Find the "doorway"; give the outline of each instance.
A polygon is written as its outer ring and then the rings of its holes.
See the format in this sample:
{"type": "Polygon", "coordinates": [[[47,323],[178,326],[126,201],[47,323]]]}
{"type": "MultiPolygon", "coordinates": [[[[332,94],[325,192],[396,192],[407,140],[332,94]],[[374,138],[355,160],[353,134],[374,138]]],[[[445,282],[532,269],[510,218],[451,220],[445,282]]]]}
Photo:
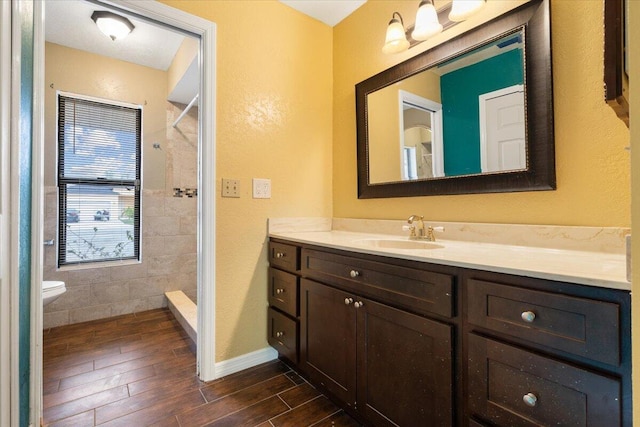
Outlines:
{"type": "MultiPolygon", "coordinates": [[[[195,169],[197,194],[193,215],[197,225],[196,242],[196,271],[198,311],[197,368],[199,378],[204,381],[215,379],[215,263],[200,261],[215,259],[215,226],[209,228],[206,224],[215,224],[215,24],[158,3],[139,2],[127,0],[114,4],[108,1],[93,1],[89,3],[94,8],[107,10],[162,27],[169,31],[180,32],[198,40],[197,48],[199,72],[197,96],[198,102],[196,143],[196,163],[195,169]]],[[[34,26],[34,70],[45,70],[45,36],[44,25],[47,19],[43,3],[35,1],[34,26]]],[[[36,72],[35,93],[36,104],[44,104],[47,90],[57,90],[55,82],[38,81],[36,72]]],[[[37,325],[32,325],[32,336],[39,337],[30,350],[35,356],[35,366],[42,366],[41,338],[42,321],[37,325]]],[[[40,219],[33,227],[33,239],[43,241],[46,236],[45,231],[44,208],[40,219]]],[[[34,152],[45,150],[48,138],[56,137],[36,132],[34,138],[34,152]]],[[[32,397],[41,392],[41,372],[32,372],[32,397]]],[[[162,142],[154,142],[153,137],[143,143],[149,144],[149,156],[153,156],[154,151],[166,150],[162,142]]],[[[46,183],[41,179],[34,182],[34,194],[40,194],[44,200],[46,183]]],[[[42,305],[32,304],[32,317],[42,319],[42,305]]],[[[34,279],[34,301],[41,295],[41,281],[34,279]]],[[[34,278],[42,277],[43,264],[34,265],[34,278]]],[[[45,113],[41,111],[35,120],[44,123],[45,113]]],[[[187,102],[175,101],[183,112],[187,102]]],[[[180,134],[179,122],[173,130],[180,134]]],[[[40,164],[40,169],[46,173],[48,168],[40,164]]],[[[98,221],[93,214],[87,221],[98,221]]],[[[172,115],[174,124],[180,113],[172,115]]],[[[188,187],[185,195],[194,195],[188,187]]],[[[39,413],[32,416],[39,419],[39,413]]]]}

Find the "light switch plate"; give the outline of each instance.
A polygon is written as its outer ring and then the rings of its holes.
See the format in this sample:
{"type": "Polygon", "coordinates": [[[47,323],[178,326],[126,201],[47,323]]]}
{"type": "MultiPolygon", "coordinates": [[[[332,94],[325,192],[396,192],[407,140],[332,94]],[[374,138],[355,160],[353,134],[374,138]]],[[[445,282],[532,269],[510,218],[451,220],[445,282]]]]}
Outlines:
{"type": "Polygon", "coordinates": [[[271,198],[271,179],[253,178],[253,198],[260,199],[267,199],[271,198]]]}
{"type": "Polygon", "coordinates": [[[240,181],[236,179],[226,179],[222,178],[222,197],[239,198],[240,196],[240,191],[239,184],[240,186],[240,181]]]}

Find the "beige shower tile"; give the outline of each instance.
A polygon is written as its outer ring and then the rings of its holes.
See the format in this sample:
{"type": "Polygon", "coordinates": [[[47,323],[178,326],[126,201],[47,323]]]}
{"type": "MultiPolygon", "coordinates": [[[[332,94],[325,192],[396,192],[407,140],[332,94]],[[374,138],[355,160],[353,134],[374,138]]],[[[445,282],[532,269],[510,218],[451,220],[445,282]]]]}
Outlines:
{"type": "Polygon", "coordinates": [[[91,286],[91,295],[90,304],[102,304],[119,302],[124,301],[129,299],[129,286],[127,283],[117,282],[111,282],[113,283],[95,284],[91,286]]]}
{"type": "Polygon", "coordinates": [[[150,277],[143,279],[139,279],[128,282],[129,288],[129,294],[131,299],[147,298],[149,297],[161,295],[167,290],[169,282],[167,276],[160,276],[156,277],[150,277]]]}
{"type": "Polygon", "coordinates": [[[177,273],[188,273],[195,272],[197,267],[197,258],[195,254],[187,254],[185,255],[176,255],[156,257],[149,259],[149,263],[148,272],[149,276],[156,276],[167,275],[177,273]]]}
{"type": "Polygon", "coordinates": [[[60,310],[62,311],[48,312],[43,313],[43,329],[47,329],[55,327],[69,324],[69,310],[60,310]]]}
{"type": "Polygon", "coordinates": [[[168,216],[173,216],[178,217],[186,215],[187,216],[193,216],[197,215],[197,198],[181,197],[173,197],[165,199],[165,214],[168,216]]]}
{"type": "Polygon", "coordinates": [[[141,278],[145,277],[147,273],[147,265],[144,263],[138,263],[126,265],[113,267],[109,267],[110,277],[110,281],[122,281],[134,279],[141,278]]]}
{"type": "Polygon", "coordinates": [[[86,285],[87,286],[80,286],[66,287],[66,292],[63,294],[56,300],[44,308],[44,312],[51,312],[75,309],[86,306],[89,302],[90,296],[90,286],[86,285]]]}
{"type": "Polygon", "coordinates": [[[123,301],[111,304],[111,316],[116,316],[120,315],[134,313],[149,310],[148,301],[145,299],[134,299],[136,300],[123,301]]]}
{"type": "Polygon", "coordinates": [[[68,272],[59,270],[53,264],[53,266],[45,264],[43,271],[43,280],[52,281],[56,280],[65,282],[65,285],[68,281],[68,272]]]}
{"type": "Polygon", "coordinates": [[[174,254],[195,254],[197,250],[197,240],[195,235],[177,235],[179,236],[166,237],[166,246],[170,247],[174,254]]]}
{"type": "Polygon", "coordinates": [[[68,280],[70,285],[85,285],[97,283],[105,283],[110,281],[110,273],[108,268],[100,267],[94,267],[96,268],[91,268],[79,270],[72,270],[68,272],[68,280]]]}
{"type": "Polygon", "coordinates": [[[197,232],[197,216],[181,216],[180,220],[179,235],[193,235],[195,239],[197,232]]]}
{"type": "Polygon", "coordinates": [[[143,195],[142,206],[142,210],[143,218],[145,219],[149,217],[164,216],[164,199],[165,197],[164,192],[157,192],[145,192],[143,195]]]}
{"type": "Polygon", "coordinates": [[[167,300],[165,296],[164,295],[155,296],[147,298],[147,302],[148,310],[167,307],[167,300]]]}
{"type": "Polygon", "coordinates": [[[179,234],[180,222],[178,217],[174,216],[164,216],[162,217],[151,217],[146,220],[143,226],[143,238],[149,236],[170,236],[179,234]]]}
{"type": "Polygon", "coordinates": [[[111,316],[111,305],[107,304],[103,304],[105,305],[100,305],[84,307],[76,309],[69,310],[70,323],[77,323],[106,318],[111,316]]]}

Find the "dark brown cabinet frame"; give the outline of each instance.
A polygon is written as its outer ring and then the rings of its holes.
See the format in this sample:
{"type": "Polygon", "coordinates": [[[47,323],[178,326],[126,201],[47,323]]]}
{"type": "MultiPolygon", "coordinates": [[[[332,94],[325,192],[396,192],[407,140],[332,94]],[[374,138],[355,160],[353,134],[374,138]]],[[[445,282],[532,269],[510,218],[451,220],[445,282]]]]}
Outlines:
{"type": "MultiPolygon", "coordinates": [[[[584,371],[596,380],[593,384],[619,384],[619,414],[622,426],[632,426],[631,359],[631,309],[630,292],[519,276],[362,254],[309,245],[271,239],[271,245],[293,245],[298,252],[295,274],[300,278],[301,289],[306,289],[305,283],[311,283],[312,289],[323,289],[327,295],[334,295],[335,303],[347,307],[340,301],[349,296],[356,298],[384,313],[397,311],[399,317],[410,322],[421,318],[450,329],[451,371],[444,374],[451,378],[453,408],[450,419],[444,424],[455,426],[493,426],[492,421],[475,412],[476,403],[469,405],[470,396],[478,396],[470,387],[477,385],[477,379],[471,379],[469,354],[481,354],[485,343],[505,347],[514,355],[527,354],[534,360],[548,360],[551,366],[568,366],[573,373],[584,371]],[[554,342],[532,341],[525,334],[509,333],[488,325],[474,324],[469,318],[469,309],[483,303],[476,297],[471,298],[467,288],[480,281],[507,287],[512,290],[521,289],[523,293],[538,293],[585,300],[599,306],[617,305],[618,311],[617,319],[618,331],[615,338],[619,354],[612,357],[607,351],[593,358],[588,352],[584,354],[571,347],[563,348],[554,342]],[[342,256],[375,268],[386,265],[391,273],[398,274],[404,268],[438,273],[432,277],[452,277],[451,301],[439,304],[451,304],[451,310],[444,310],[443,314],[421,311],[417,305],[406,304],[399,307],[389,302],[390,294],[381,288],[352,286],[353,281],[340,275],[305,273],[304,252],[316,251],[325,255],[329,260],[342,256]]],[[[366,381],[361,372],[349,380],[351,389],[339,396],[332,392],[332,387],[323,386],[317,375],[310,374],[302,362],[307,359],[303,352],[306,345],[300,345],[299,363],[293,362],[294,368],[361,422],[367,425],[387,425],[366,409],[353,407],[351,400],[357,393],[358,384],[366,381]]],[[[356,325],[363,321],[364,311],[359,313],[351,307],[351,326],[347,326],[339,340],[350,339],[363,342],[356,325]]],[[[352,358],[359,367],[366,363],[355,350],[352,358]]],[[[300,342],[306,340],[304,328],[300,327],[300,342]]],[[[304,321],[297,317],[295,325],[304,326],[304,321]]],[[[301,318],[305,315],[305,307],[300,306],[301,318]]],[[[334,333],[339,324],[327,328],[334,333]]],[[[607,328],[602,328],[601,334],[607,334],[607,328]]],[[[612,342],[610,337],[606,337],[606,342],[612,342]]],[[[301,305],[305,299],[300,295],[301,305]]],[[[284,358],[290,363],[292,358],[284,358]]]]}

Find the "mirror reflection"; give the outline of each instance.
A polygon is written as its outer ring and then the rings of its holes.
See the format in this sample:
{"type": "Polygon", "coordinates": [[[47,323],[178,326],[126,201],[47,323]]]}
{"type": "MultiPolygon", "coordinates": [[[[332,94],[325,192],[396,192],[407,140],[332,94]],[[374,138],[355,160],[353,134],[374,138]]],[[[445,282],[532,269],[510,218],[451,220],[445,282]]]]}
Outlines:
{"type": "Polygon", "coordinates": [[[367,95],[368,119],[368,160],[370,184],[522,170],[527,170],[526,115],[525,106],[523,30],[520,29],[453,59],[439,64],[367,95]]]}

